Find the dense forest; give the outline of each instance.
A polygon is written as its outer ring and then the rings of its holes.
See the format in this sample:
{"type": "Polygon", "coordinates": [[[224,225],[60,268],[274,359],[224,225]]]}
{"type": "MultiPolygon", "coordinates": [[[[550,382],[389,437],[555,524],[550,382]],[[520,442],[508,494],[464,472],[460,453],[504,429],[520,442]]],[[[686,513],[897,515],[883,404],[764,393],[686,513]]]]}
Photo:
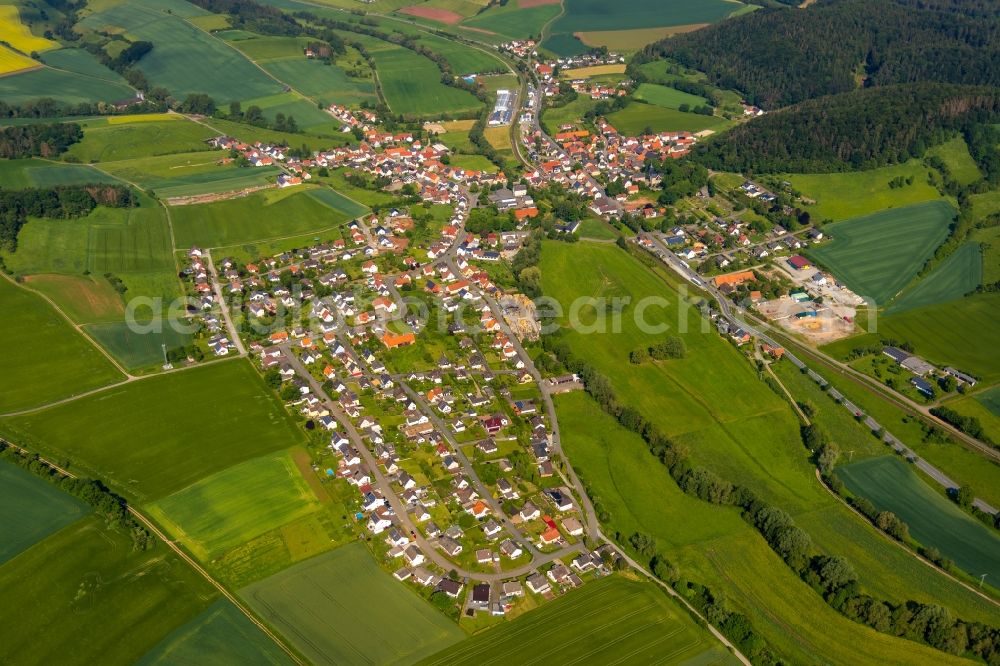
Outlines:
{"type": "Polygon", "coordinates": [[[1000,120],[1000,88],[923,83],[863,90],[811,100],[755,119],[699,146],[694,157],[708,168],[745,172],[829,172],[872,168],[922,156],[927,148],[975,125],[1000,120]]]}
{"type": "Polygon", "coordinates": [[[16,249],[17,235],[30,216],[55,219],[68,219],[77,218],[87,215],[98,205],[123,208],[138,206],[138,201],[134,193],[127,187],[119,185],[62,186],[46,189],[0,190],[0,247],[12,250],[16,249]]]}
{"type": "Polygon", "coordinates": [[[83,132],[80,125],[73,123],[52,123],[0,128],[0,158],[51,157],[58,156],[70,146],[83,138],[83,132]]]}
{"type": "Polygon", "coordinates": [[[768,110],[821,96],[846,92],[861,87],[923,82],[1000,85],[1000,3],[995,0],[823,0],[805,10],[766,9],[652,44],[639,55],[639,62],[669,57],[687,66],[706,72],[716,86],[744,91],[749,101],[768,110]]]}

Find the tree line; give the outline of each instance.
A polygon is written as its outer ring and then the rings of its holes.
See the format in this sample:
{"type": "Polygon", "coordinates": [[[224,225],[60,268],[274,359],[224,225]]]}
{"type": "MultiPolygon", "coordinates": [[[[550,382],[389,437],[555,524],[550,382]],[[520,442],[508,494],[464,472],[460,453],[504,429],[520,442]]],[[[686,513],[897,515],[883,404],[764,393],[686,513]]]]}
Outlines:
{"type": "Polygon", "coordinates": [[[52,123],[5,127],[0,129],[0,158],[55,157],[63,153],[72,145],[83,139],[83,131],[80,125],[75,123],[52,123]]]}
{"type": "Polygon", "coordinates": [[[131,538],[134,551],[145,551],[154,547],[157,539],[129,512],[126,500],[108,489],[104,484],[97,480],[71,477],[62,473],[35,455],[28,455],[0,439],[0,459],[27,471],[55,485],[61,490],[91,506],[111,527],[125,532],[131,538]]]}
{"type": "Polygon", "coordinates": [[[931,1],[923,0],[826,0],[809,7],[808,11],[760,10],[697,31],[668,38],[646,47],[640,55],[641,62],[668,57],[686,66],[706,72],[711,82],[721,87],[742,90],[750,102],[769,110],[820,96],[856,90],[859,82],[866,87],[929,81],[1000,86],[1000,24],[994,0],[931,1]]]}
{"type": "Polygon", "coordinates": [[[698,146],[693,154],[695,159],[712,169],[738,171],[745,173],[790,172],[827,172],[869,169],[923,156],[926,149],[976,125],[994,123],[1000,116],[1000,88],[923,83],[869,89],[811,100],[756,118],[698,146]]]}
{"type": "MultiPolygon", "coordinates": [[[[776,554],[806,583],[832,607],[850,619],[884,633],[924,643],[951,654],[971,653],[989,663],[1000,660],[1000,629],[978,622],[970,622],[955,618],[950,611],[940,606],[913,601],[898,603],[876,598],[864,592],[851,564],[842,557],[817,553],[809,535],[795,524],[791,517],[782,509],[768,504],[751,489],[726,480],[706,468],[695,466],[684,449],[673,442],[634,408],[619,402],[609,379],[572,353],[567,344],[556,335],[543,336],[542,346],[570,371],[579,376],[587,392],[609,414],[623,426],[642,437],[652,455],[665,466],[673,479],[684,492],[714,504],[739,508],[743,519],[757,530],[776,554]]],[[[889,514],[880,517],[887,530],[901,530],[889,514]]],[[[829,470],[837,457],[826,452],[823,464],[829,470]]],[[[803,431],[803,442],[816,445],[815,436],[803,431]]]]}
{"type": "Polygon", "coordinates": [[[0,246],[10,251],[16,250],[18,232],[31,216],[54,219],[71,219],[86,216],[98,205],[121,208],[138,206],[138,199],[132,190],[123,185],[92,184],[73,186],[61,186],[45,189],[0,190],[0,246]]]}

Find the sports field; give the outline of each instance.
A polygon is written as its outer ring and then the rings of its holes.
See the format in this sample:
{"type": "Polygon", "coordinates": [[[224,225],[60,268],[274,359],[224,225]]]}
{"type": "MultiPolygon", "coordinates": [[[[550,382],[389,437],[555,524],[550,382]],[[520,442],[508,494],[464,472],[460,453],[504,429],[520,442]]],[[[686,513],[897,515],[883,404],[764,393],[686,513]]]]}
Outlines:
{"type": "Polygon", "coordinates": [[[1000,347],[1000,329],[996,321],[996,313],[1000,307],[1000,293],[974,294],[975,295],[930,306],[916,308],[878,319],[878,332],[886,337],[910,342],[921,356],[934,363],[949,364],[982,377],[987,381],[1000,380],[1000,356],[994,352],[1000,347]]]}
{"type": "Polygon", "coordinates": [[[232,360],[165,375],[154,376],[29,415],[0,420],[0,429],[13,440],[72,463],[72,469],[95,474],[123,493],[142,502],[154,501],[186,487],[200,479],[233,465],[300,442],[302,437],[276,397],[264,385],[255,369],[245,360],[232,360]]]}
{"type": "Polygon", "coordinates": [[[51,98],[66,104],[91,103],[101,101],[107,102],[134,97],[136,92],[127,85],[95,77],[90,77],[70,72],[44,67],[6,76],[0,77],[0,99],[11,104],[19,104],[45,97],[51,98]]]}
{"type": "Polygon", "coordinates": [[[956,250],[931,272],[923,278],[910,290],[906,292],[887,309],[886,315],[911,309],[948,301],[959,298],[974,291],[982,282],[983,268],[983,260],[980,244],[975,242],[967,242],[956,250]]]}
{"type": "Polygon", "coordinates": [[[183,119],[171,119],[159,121],[121,124],[117,123],[87,128],[82,141],[72,146],[66,154],[84,162],[106,162],[209,149],[206,140],[216,136],[216,132],[205,126],[183,119]]]}
{"type": "Polygon", "coordinates": [[[990,580],[1000,580],[1000,537],[927,486],[905,463],[894,457],[883,457],[839,467],[837,473],[851,491],[870,500],[878,509],[892,511],[908,524],[912,536],[923,545],[936,547],[942,554],[954,560],[959,567],[975,577],[987,573],[990,580]]]}
{"type": "Polygon", "coordinates": [[[674,88],[657,84],[642,83],[634,93],[634,97],[654,105],[674,109],[679,108],[682,104],[686,104],[690,107],[703,106],[709,102],[705,98],[678,90],[674,88]]]}
{"type": "Polygon", "coordinates": [[[941,199],[941,195],[928,181],[929,169],[919,160],[911,160],[907,163],[871,170],[839,173],[817,174],[782,174],[779,179],[787,181],[806,198],[813,200],[817,203],[806,208],[817,221],[827,219],[839,221],[892,208],[903,207],[922,202],[941,199]],[[889,182],[897,178],[912,179],[912,184],[895,189],[889,188],[889,182]]]}
{"type": "Polygon", "coordinates": [[[562,663],[614,663],[625,658],[632,663],[659,664],[691,663],[704,664],[735,664],[740,663],[660,590],[652,584],[615,576],[592,582],[511,622],[486,630],[420,663],[424,665],[471,665],[528,664],[546,654],[562,663]]]}
{"type": "Polygon", "coordinates": [[[370,663],[389,664],[408,664],[437,652],[461,640],[465,636],[456,624],[378,567],[363,544],[353,543],[304,562],[241,590],[240,596],[268,622],[280,630],[292,644],[316,664],[370,663]]]}
{"type": "Polygon", "coordinates": [[[697,132],[708,129],[719,132],[730,124],[724,118],[685,112],[652,104],[632,102],[622,110],[609,114],[608,119],[618,131],[631,136],[640,135],[650,128],[653,132],[668,131],[682,131],[697,132]]]}
{"type": "Polygon", "coordinates": [[[904,288],[948,235],[948,227],[956,212],[947,202],[937,201],[901,208],[896,208],[826,226],[823,230],[832,240],[810,249],[807,254],[833,273],[857,294],[873,299],[878,306],[883,307],[904,288]]]}
{"type": "Polygon", "coordinates": [[[184,542],[193,553],[204,561],[213,559],[223,552],[275,528],[308,514],[319,507],[318,499],[306,483],[288,453],[282,452],[256,458],[215,473],[149,506],[150,514],[166,526],[170,533],[184,542]]]}
{"type": "Polygon", "coordinates": [[[121,375],[109,361],[39,296],[12,284],[6,279],[0,279],[0,300],[6,314],[0,320],[0,335],[9,349],[19,352],[7,354],[0,377],[0,411],[7,412],[38,406],[123,379],[121,375]]]}
{"type": "Polygon", "coordinates": [[[219,103],[256,98],[281,92],[281,86],[255,66],[238,51],[178,16],[141,3],[130,3],[119,4],[84,18],[80,23],[82,27],[114,33],[125,32],[133,39],[151,41],[155,46],[137,65],[154,85],[163,86],[180,98],[192,93],[207,93],[219,103]],[[198,76],[192,77],[191,72],[198,72],[198,76]]]}
{"type": "Polygon", "coordinates": [[[10,463],[0,461],[0,531],[4,535],[0,543],[0,565],[53,533],[86,515],[90,509],[83,503],[58,489],[56,485],[40,478],[10,463]]]}
{"type": "Polygon", "coordinates": [[[219,665],[292,666],[295,662],[229,601],[219,599],[191,621],[179,627],[167,636],[149,652],[136,662],[136,666],[173,666],[179,664],[209,663],[219,665]]]}
{"type": "Polygon", "coordinates": [[[24,24],[21,19],[18,7],[13,4],[0,5],[0,40],[12,46],[23,53],[41,52],[59,47],[58,43],[41,36],[37,36],[32,33],[28,25],[24,24]]]}
{"type": "Polygon", "coordinates": [[[184,248],[192,246],[215,247],[248,243],[265,239],[302,234],[317,231],[337,225],[350,218],[343,213],[335,211],[300,187],[287,190],[270,190],[252,194],[246,197],[213,203],[174,207],[171,211],[177,247],[184,248]]]}
{"type": "Polygon", "coordinates": [[[93,516],[81,520],[42,541],[0,567],[0,586],[4,591],[4,603],[0,605],[0,627],[16,627],[16,631],[5,631],[0,646],[0,662],[7,664],[55,664],[134,663],[170,632],[202,611],[216,594],[209,584],[162,545],[144,553],[134,553],[129,537],[105,527],[103,519],[93,516]]]}
{"type": "Polygon", "coordinates": [[[159,332],[137,332],[132,330],[122,317],[118,317],[117,321],[87,325],[84,329],[129,371],[158,367],[163,364],[163,345],[167,350],[189,345],[192,339],[190,334],[177,331],[165,324],[159,332]]]}

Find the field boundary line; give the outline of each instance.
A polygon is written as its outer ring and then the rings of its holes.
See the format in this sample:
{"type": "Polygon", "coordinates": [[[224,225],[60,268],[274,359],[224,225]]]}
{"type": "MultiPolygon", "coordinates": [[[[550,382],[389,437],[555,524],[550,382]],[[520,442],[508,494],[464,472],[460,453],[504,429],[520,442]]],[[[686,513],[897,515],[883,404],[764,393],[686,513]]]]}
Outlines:
{"type": "Polygon", "coordinates": [[[17,411],[0,414],[2,418],[22,416],[46,410],[96,394],[132,383],[151,379],[167,375],[226,362],[232,360],[242,358],[236,355],[214,359],[145,375],[130,375],[128,379],[96,388],[55,401],[41,405],[17,411]]]}
{"type": "Polygon", "coordinates": [[[824,489],[828,493],[860,518],[863,523],[881,537],[906,552],[925,565],[969,590],[1000,609],[1000,601],[976,588],[934,564],[904,544],[892,538],[871,524],[870,520],[831,489],[822,479],[819,469],[817,467],[815,474],[817,481],[824,489]]]}
{"type": "MultiPolygon", "coordinates": [[[[293,661],[301,666],[308,665],[296,654],[273,632],[249,611],[244,606],[240,601],[185,552],[173,541],[167,538],[165,534],[148,518],[136,509],[132,504],[128,502],[127,507],[128,511],[179,556],[235,606],[290,657],[293,661]]],[[[72,478],[78,477],[74,474],[39,455],[38,459],[65,476],[72,478]]],[[[4,439],[3,441],[25,454],[33,455],[31,451],[4,439]]]]}
{"type": "Polygon", "coordinates": [[[76,324],[48,295],[24,285],[11,277],[5,273],[0,273],[9,282],[16,287],[28,292],[36,295],[42,298],[79,334],[83,337],[106,358],[110,361],[113,366],[126,378],[121,383],[126,383],[136,377],[130,373],[106,350],[84,330],[82,325],[76,324]]]}

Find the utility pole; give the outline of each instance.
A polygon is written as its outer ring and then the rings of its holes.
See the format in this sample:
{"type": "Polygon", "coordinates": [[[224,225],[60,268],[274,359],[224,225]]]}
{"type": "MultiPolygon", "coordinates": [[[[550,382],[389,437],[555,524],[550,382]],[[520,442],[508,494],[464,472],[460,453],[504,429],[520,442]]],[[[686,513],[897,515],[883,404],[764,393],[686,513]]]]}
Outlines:
{"type": "Polygon", "coordinates": [[[849,464],[853,459],[854,450],[850,450],[849,452],[848,450],[849,458],[849,464]]]}
{"type": "Polygon", "coordinates": [[[987,575],[986,573],[985,573],[981,575],[980,580],[980,590],[983,586],[984,582],[987,575]]]}

